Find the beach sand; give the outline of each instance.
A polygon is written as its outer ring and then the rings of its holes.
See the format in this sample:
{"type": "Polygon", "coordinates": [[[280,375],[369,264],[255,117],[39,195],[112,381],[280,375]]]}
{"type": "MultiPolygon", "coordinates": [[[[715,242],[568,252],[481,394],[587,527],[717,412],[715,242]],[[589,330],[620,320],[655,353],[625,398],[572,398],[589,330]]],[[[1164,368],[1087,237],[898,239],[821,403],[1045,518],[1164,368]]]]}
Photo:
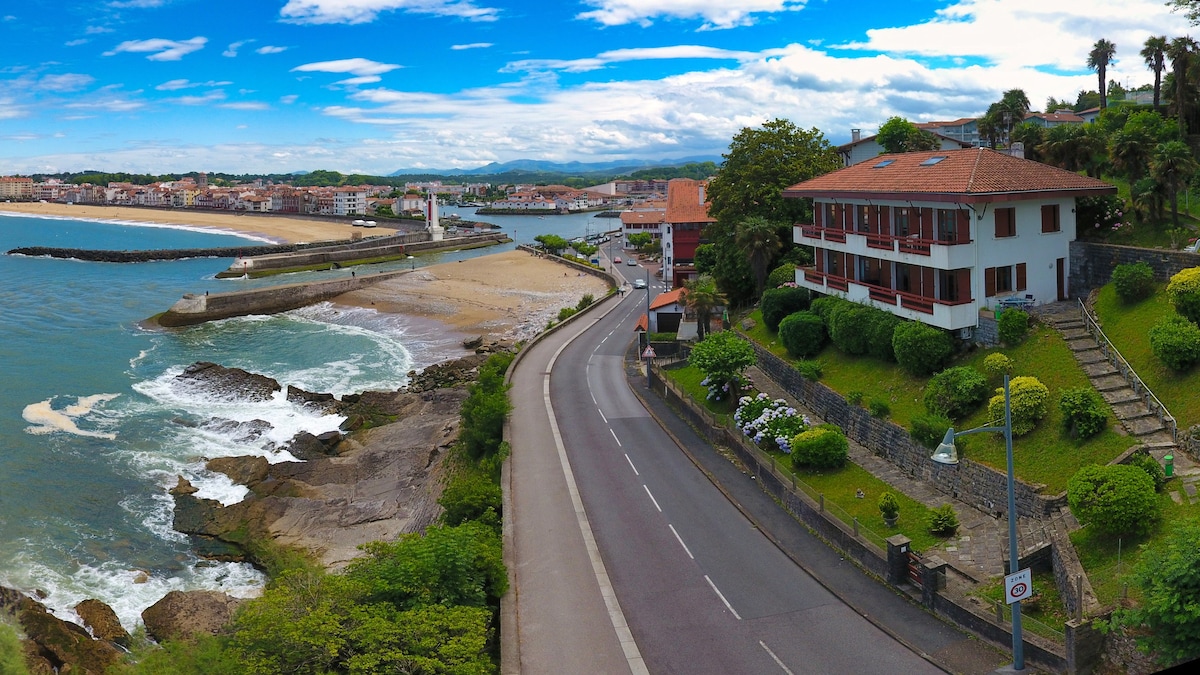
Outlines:
{"type": "Polygon", "coordinates": [[[609,287],[606,281],[589,274],[577,272],[565,264],[518,250],[421,268],[410,274],[397,277],[339,296],[332,301],[337,304],[371,308],[381,312],[402,314],[435,320],[464,335],[483,335],[491,339],[527,340],[545,328],[548,321],[555,318],[562,307],[574,307],[586,293],[598,300],[604,298],[609,287]]]}
{"type": "Polygon", "coordinates": [[[31,202],[0,202],[0,212],[54,216],[84,219],[111,220],[194,226],[267,238],[282,243],[316,242],[350,239],[354,233],[361,233],[363,237],[393,235],[395,230],[383,226],[367,229],[356,227],[347,221],[314,217],[292,217],[277,215],[195,209],[156,209],[152,208],[31,202]]]}

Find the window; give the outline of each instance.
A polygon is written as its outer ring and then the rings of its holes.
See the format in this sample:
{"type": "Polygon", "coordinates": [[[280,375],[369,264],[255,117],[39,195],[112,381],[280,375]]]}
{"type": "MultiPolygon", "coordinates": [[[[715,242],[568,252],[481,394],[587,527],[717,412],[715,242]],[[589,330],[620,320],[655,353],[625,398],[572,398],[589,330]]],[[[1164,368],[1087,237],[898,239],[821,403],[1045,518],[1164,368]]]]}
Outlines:
{"type": "Polygon", "coordinates": [[[957,214],[955,210],[949,209],[938,209],[936,213],[937,223],[937,240],[944,242],[953,242],[957,241],[957,214]]]}
{"type": "Polygon", "coordinates": [[[1019,263],[1014,266],[1007,266],[984,269],[985,297],[993,297],[997,295],[1025,291],[1027,287],[1027,263],[1019,263]]]}
{"type": "Polygon", "coordinates": [[[873,166],[872,168],[881,168],[886,167],[892,164],[896,160],[888,159],[880,162],[873,166]]]}
{"type": "Polygon", "coordinates": [[[895,230],[896,236],[904,237],[910,235],[910,209],[906,207],[899,207],[895,209],[895,230]]]}
{"type": "Polygon", "coordinates": [[[1012,292],[1014,288],[1013,282],[1012,267],[1001,267],[996,269],[996,293],[1005,293],[1012,292]]]}
{"type": "Polygon", "coordinates": [[[1041,206],[1042,226],[1042,233],[1052,233],[1060,231],[1059,208],[1059,204],[1050,204],[1041,206]]]}
{"type": "Polygon", "coordinates": [[[947,156],[933,156],[920,163],[920,166],[931,166],[935,165],[944,160],[947,159],[947,156]]]}
{"type": "Polygon", "coordinates": [[[840,224],[838,221],[838,215],[836,207],[834,204],[829,203],[825,204],[823,225],[825,228],[840,229],[840,224]]]}
{"type": "Polygon", "coordinates": [[[827,251],[827,273],[836,276],[840,276],[839,264],[841,261],[841,252],[827,251]]]}
{"type": "Polygon", "coordinates": [[[1015,208],[997,208],[994,213],[995,221],[995,237],[1000,238],[1016,236],[1015,208]]]}
{"type": "Polygon", "coordinates": [[[860,232],[864,232],[868,231],[868,213],[869,207],[866,205],[859,205],[854,207],[855,211],[856,229],[860,232]]]}

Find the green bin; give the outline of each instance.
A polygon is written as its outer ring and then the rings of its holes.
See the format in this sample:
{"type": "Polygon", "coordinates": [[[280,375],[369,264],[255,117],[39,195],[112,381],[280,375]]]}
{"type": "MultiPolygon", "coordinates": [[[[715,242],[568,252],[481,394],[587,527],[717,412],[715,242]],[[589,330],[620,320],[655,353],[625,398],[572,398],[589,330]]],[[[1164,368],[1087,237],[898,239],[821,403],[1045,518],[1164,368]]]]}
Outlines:
{"type": "Polygon", "coordinates": [[[1173,476],[1173,455],[1168,454],[1163,457],[1164,463],[1164,468],[1165,476],[1169,478],[1173,476]]]}

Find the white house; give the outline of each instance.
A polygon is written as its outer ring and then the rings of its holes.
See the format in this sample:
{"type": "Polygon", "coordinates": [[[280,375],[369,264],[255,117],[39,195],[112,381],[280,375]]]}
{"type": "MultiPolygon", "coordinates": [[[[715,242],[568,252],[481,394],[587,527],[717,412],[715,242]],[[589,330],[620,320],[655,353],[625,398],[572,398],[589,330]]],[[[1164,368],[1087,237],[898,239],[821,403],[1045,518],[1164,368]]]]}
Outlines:
{"type": "MultiPolygon", "coordinates": [[[[860,129],[852,129],[852,142],[838,146],[836,149],[843,162],[843,166],[848,166],[872,159],[886,151],[877,141],[877,135],[862,137],[860,129]]],[[[974,147],[971,142],[963,141],[931,131],[940,142],[939,149],[946,150],[974,147]]]]}
{"type": "Polygon", "coordinates": [[[978,325],[979,310],[1006,302],[1039,304],[1068,298],[1069,246],[1076,234],[1076,197],[1116,194],[1116,187],[1092,178],[983,148],[884,155],[786,188],[784,197],[814,199],[814,222],[794,227],[794,241],[815,248],[815,265],[797,270],[796,283],[812,290],[883,308],[901,317],[952,330],[970,329],[978,325]]]}
{"type": "Polygon", "coordinates": [[[366,189],[355,188],[339,188],[334,191],[332,214],[339,216],[364,215],[367,211],[366,199],[367,193],[366,189]]]}

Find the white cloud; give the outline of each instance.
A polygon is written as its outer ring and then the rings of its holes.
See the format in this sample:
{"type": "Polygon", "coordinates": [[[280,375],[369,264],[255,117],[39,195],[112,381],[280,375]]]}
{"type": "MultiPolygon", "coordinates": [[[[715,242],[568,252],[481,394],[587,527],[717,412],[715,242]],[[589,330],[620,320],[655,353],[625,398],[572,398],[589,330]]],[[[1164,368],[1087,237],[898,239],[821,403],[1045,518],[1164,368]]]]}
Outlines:
{"type": "Polygon", "coordinates": [[[91,76],[84,74],[76,74],[69,73],[57,75],[47,75],[42,77],[38,82],[38,88],[45,91],[60,92],[66,92],[77,91],[86,87],[96,80],[91,76]]]}
{"type": "Polygon", "coordinates": [[[376,83],[382,80],[379,76],[370,75],[366,76],[362,76],[340,80],[334,84],[338,85],[355,86],[359,85],[376,83]]]}
{"type": "Polygon", "coordinates": [[[271,107],[268,104],[260,102],[233,102],[229,103],[221,104],[218,107],[227,109],[249,111],[256,111],[267,110],[271,107]]]}
{"type": "Polygon", "coordinates": [[[286,95],[279,98],[280,102],[286,105],[294,103],[300,96],[292,94],[294,95],[286,95]]]}
{"type": "Polygon", "coordinates": [[[309,63],[293,68],[291,72],[318,72],[351,74],[360,77],[380,75],[402,67],[398,65],[382,63],[363,58],[352,58],[339,60],[309,63]]]}
{"type": "Polygon", "coordinates": [[[752,25],[755,21],[755,14],[801,10],[808,0],[585,0],[586,4],[597,9],[578,14],[576,18],[595,21],[605,26],[614,26],[636,23],[644,27],[650,26],[655,18],[678,19],[700,19],[704,21],[700,29],[724,29],[752,25]]]}
{"type": "Polygon", "coordinates": [[[82,38],[68,41],[64,43],[64,46],[70,47],[79,46],[88,43],[90,40],[82,38]]]}
{"type": "Polygon", "coordinates": [[[27,114],[24,108],[13,99],[0,97],[0,119],[12,119],[25,116],[27,114]]]}
{"type": "Polygon", "coordinates": [[[239,49],[246,44],[254,41],[255,40],[244,40],[231,43],[228,46],[222,53],[222,56],[233,58],[237,56],[239,49]]]}
{"type": "Polygon", "coordinates": [[[175,79],[162,83],[154,88],[161,91],[173,91],[197,87],[218,87],[230,85],[233,82],[225,81],[192,82],[186,79],[175,79]]]}
{"type": "Polygon", "coordinates": [[[461,50],[488,48],[493,47],[493,43],[485,42],[476,42],[478,43],[460,44],[453,45],[449,48],[456,51],[461,50]]]}
{"type": "Polygon", "coordinates": [[[117,8],[150,8],[159,7],[166,4],[171,0],[111,0],[108,5],[117,8]]]}
{"type": "Polygon", "coordinates": [[[80,101],[64,104],[63,107],[70,109],[92,109],[101,110],[109,112],[127,112],[139,109],[145,106],[143,102],[122,98],[118,98],[114,97],[89,101],[80,101]]]}
{"type": "Polygon", "coordinates": [[[100,26],[90,26],[85,29],[85,34],[89,35],[93,35],[109,33],[114,32],[114,29],[106,27],[100,26]]]}
{"type": "Polygon", "coordinates": [[[696,45],[680,45],[667,47],[623,49],[604,52],[593,57],[568,60],[532,59],[512,62],[502,67],[501,72],[545,71],[585,72],[600,69],[611,63],[646,60],[671,59],[726,59],[740,61],[761,58],[762,54],[742,51],[735,51],[696,45]]]}
{"type": "Polygon", "coordinates": [[[199,106],[224,100],[226,96],[224,92],[220,90],[214,90],[199,96],[183,96],[172,99],[167,99],[168,101],[188,106],[199,106]]]}
{"type": "Polygon", "coordinates": [[[283,46],[278,46],[266,45],[255,50],[256,53],[262,55],[277,54],[288,50],[290,48],[283,46]]]}
{"type": "Polygon", "coordinates": [[[184,56],[203,48],[208,38],[196,37],[188,40],[178,41],[160,38],[155,38],[143,40],[131,40],[123,42],[110,51],[104,52],[103,56],[112,56],[121,52],[144,53],[150,53],[147,59],[155,61],[173,61],[180,60],[184,56]]]}
{"type": "Polygon", "coordinates": [[[280,13],[283,20],[291,23],[308,24],[356,24],[373,22],[381,12],[398,11],[409,13],[462,18],[474,21],[496,21],[500,12],[499,8],[479,7],[471,0],[289,0],[280,13]]]}

